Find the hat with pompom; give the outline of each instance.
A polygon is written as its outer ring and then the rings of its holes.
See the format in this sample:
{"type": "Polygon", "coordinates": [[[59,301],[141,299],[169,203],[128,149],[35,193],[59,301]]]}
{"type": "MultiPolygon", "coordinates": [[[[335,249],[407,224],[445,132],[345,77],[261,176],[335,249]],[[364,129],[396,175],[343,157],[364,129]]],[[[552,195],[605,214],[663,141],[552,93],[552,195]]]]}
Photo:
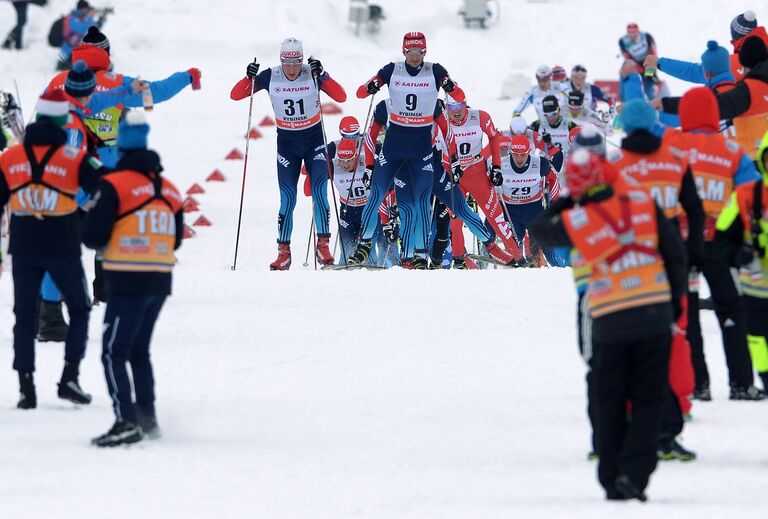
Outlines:
{"type": "Polygon", "coordinates": [[[704,73],[712,76],[716,76],[725,73],[730,72],[730,53],[723,47],[718,45],[717,41],[711,40],[707,44],[707,49],[701,56],[701,62],[704,73]]]}
{"type": "Polygon", "coordinates": [[[117,147],[122,150],[134,150],[147,148],[147,138],[150,128],[146,121],[146,117],[144,112],[139,110],[130,110],[125,116],[123,120],[119,123],[117,142],[117,147]]]}
{"type": "Polygon", "coordinates": [[[40,96],[36,106],[36,120],[40,120],[44,118],[50,119],[58,125],[63,127],[67,124],[69,115],[69,102],[60,89],[47,91],[40,96]]]}
{"type": "Polygon", "coordinates": [[[65,83],[65,90],[68,95],[78,98],[82,97],[86,97],[92,94],[96,87],[96,79],[94,73],[90,70],[85,61],[79,59],[73,66],[68,73],[65,83]]]}
{"type": "Polygon", "coordinates": [[[730,27],[732,39],[734,42],[748,34],[758,26],[755,13],[752,11],[747,11],[741,14],[740,14],[733,19],[730,27]]]}

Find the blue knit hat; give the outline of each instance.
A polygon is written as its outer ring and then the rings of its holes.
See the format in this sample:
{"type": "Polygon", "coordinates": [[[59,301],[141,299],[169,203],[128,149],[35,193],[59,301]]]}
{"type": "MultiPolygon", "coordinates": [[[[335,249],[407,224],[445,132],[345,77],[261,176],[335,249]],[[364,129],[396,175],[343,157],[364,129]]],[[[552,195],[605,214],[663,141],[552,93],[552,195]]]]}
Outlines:
{"type": "Polygon", "coordinates": [[[125,116],[123,120],[119,123],[117,142],[117,148],[125,150],[147,149],[147,138],[150,128],[146,121],[145,115],[143,111],[135,110],[130,110],[125,116]]]}
{"type": "Polygon", "coordinates": [[[725,73],[730,72],[730,53],[723,47],[718,45],[717,41],[711,40],[707,42],[707,49],[701,56],[701,62],[704,73],[714,76],[725,73]]]}
{"type": "Polygon", "coordinates": [[[746,11],[733,19],[730,27],[732,40],[735,41],[750,33],[754,29],[758,26],[755,13],[752,11],[746,11]]]}
{"type": "Polygon", "coordinates": [[[81,60],[74,63],[72,68],[68,73],[65,83],[65,90],[67,94],[73,97],[86,97],[92,94],[96,86],[96,79],[94,73],[90,70],[85,61],[81,60]]]}
{"type": "Polygon", "coordinates": [[[634,99],[624,104],[621,114],[621,118],[624,130],[628,135],[638,130],[645,130],[649,132],[654,128],[656,121],[656,112],[646,101],[638,99],[634,99]]]}

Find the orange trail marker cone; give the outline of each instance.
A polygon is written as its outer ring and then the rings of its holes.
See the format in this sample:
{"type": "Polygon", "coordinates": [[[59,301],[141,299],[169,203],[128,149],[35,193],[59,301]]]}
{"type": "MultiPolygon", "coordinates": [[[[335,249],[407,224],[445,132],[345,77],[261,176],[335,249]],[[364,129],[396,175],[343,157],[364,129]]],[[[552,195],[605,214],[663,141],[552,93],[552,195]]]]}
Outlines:
{"type": "Polygon", "coordinates": [[[247,138],[256,140],[262,137],[262,134],[255,128],[251,128],[247,135],[246,136],[247,138]]]}
{"type": "Polygon", "coordinates": [[[207,183],[208,182],[222,182],[226,180],[224,175],[223,174],[220,170],[216,169],[206,178],[207,183]]]}
{"type": "Polygon", "coordinates": [[[185,213],[189,213],[199,211],[199,207],[198,203],[195,199],[191,197],[187,197],[184,201],[182,205],[183,210],[185,213]]]}
{"type": "Polygon", "coordinates": [[[186,194],[190,195],[191,194],[201,194],[205,193],[204,189],[199,185],[200,184],[194,183],[186,192],[186,194]]]}
{"type": "Polygon", "coordinates": [[[212,226],[213,225],[211,221],[207,219],[204,215],[201,215],[193,224],[193,226],[204,227],[212,226]]]}
{"type": "Polygon", "coordinates": [[[243,160],[244,156],[242,152],[235,148],[230,151],[225,158],[225,160],[243,160]]]}
{"type": "Polygon", "coordinates": [[[184,229],[183,238],[186,239],[190,239],[195,237],[196,235],[196,231],[190,227],[191,226],[185,224],[184,229]]]}
{"type": "Polygon", "coordinates": [[[271,126],[275,126],[275,123],[273,119],[268,116],[265,116],[261,121],[258,126],[264,127],[271,126]]]}

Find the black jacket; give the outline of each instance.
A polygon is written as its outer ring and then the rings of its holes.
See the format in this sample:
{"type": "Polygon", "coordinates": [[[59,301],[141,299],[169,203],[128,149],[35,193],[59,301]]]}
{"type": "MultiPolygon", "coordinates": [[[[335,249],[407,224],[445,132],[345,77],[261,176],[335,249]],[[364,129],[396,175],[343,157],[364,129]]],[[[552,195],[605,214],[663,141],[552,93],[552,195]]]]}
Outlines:
{"type": "MultiPolygon", "coordinates": [[[[656,211],[659,242],[659,252],[662,257],[670,288],[672,303],[658,303],[625,310],[602,316],[594,320],[592,324],[593,339],[598,342],[609,342],[618,340],[629,341],[648,338],[670,332],[671,323],[682,313],[681,299],[687,288],[687,270],[685,250],[678,232],[664,216],[658,205],[656,211]]],[[[565,196],[552,203],[532,224],[532,236],[543,247],[574,247],[571,239],[567,232],[561,217],[561,212],[573,206],[573,201],[565,196]]],[[[606,186],[601,190],[583,200],[581,204],[597,203],[611,198],[614,194],[610,187],[606,186]]]]}
{"type": "MultiPolygon", "coordinates": [[[[687,216],[689,233],[686,243],[689,260],[692,265],[700,266],[704,259],[704,231],[706,216],[695,182],[692,171],[689,166],[683,176],[679,197],[679,201],[687,216]]],[[[622,140],[621,148],[640,154],[648,154],[657,150],[662,145],[662,140],[648,132],[642,130],[634,132],[622,140]]],[[[679,233],[679,224],[676,218],[671,221],[679,233]]]]}
{"type": "MultiPolygon", "coordinates": [[[[95,204],[86,217],[84,240],[86,246],[93,249],[101,249],[108,244],[118,214],[119,200],[116,190],[108,181],[102,180],[97,185],[94,197],[95,204]]],[[[171,272],[132,272],[105,270],[106,288],[108,295],[167,295],[171,294],[172,276],[171,272]]],[[[131,170],[150,175],[159,175],[162,170],[159,156],[152,150],[135,150],[124,155],[117,164],[116,171],[131,170]]],[[[183,211],[181,208],[175,215],[175,224],[176,232],[174,249],[178,249],[182,244],[184,230],[183,211]]]]}
{"type": "MultiPolygon", "coordinates": [[[[70,215],[38,219],[33,216],[12,216],[10,226],[9,254],[19,257],[28,257],[38,259],[67,259],[81,257],[81,234],[82,218],[80,210],[70,215]]],[[[50,120],[43,119],[28,126],[25,135],[25,143],[33,146],[44,145],[65,146],[67,138],[66,132],[50,120]]],[[[79,166],[79,186],[90,193],[100,176],[109,172],[98,161],[85,157],[79,166]]],[[[5,206],[11,195],[4,174],[0,171],[0,206],[5,206]]]]}
{"type": "MultiPolygon", "coordinates": [[[[720,112],[720,119],[732,119],[748,111],[752,102],[750,91],[746,83],[743,80],[736,83],[733,88],[725,92],[716,94],[720,112]]],[[[768,83],[768,60],[759,63],[744,76],[744,79],[754,79],[768,83]]],[[[679,110],[680,97],[662,98],[663,111],[669,113],[677,114],[679,110]]]]}

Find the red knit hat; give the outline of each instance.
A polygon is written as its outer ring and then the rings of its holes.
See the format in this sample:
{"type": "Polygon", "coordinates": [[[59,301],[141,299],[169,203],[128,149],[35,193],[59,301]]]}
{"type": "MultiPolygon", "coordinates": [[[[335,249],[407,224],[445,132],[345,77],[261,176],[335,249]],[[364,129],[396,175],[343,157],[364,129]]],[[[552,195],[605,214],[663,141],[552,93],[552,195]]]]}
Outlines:
{"type": "Polygon", "coordinates": [[[404,35],[403,40],[403,52],[406,52],[410,49],[420,49],[426,51],[426,39],[423,33],[419,32],[409,32],[404,35]]]}
{"type": "Polygon", "coordinates": [[[605,169],[603,163],[598,156],[590,152],[583,148],[579,148],[569,156],[565,166],[565,177],[568,188],[575,199],[579,199],[584,196],[591,187],[602,184],[608,183],[605,169]]]}
{"type": "Polygon", "coordinates": [[[51,119],[59,125],[63,126],[67,124],[69,115],[69,102],[61,89],[57,89],[44,92],[40,97],[36,106],[37,119],[44,117],[51,119]]]}
{"type": "Polygon", "coordinates": [[[702,130],[713,132],[719,131],[719,109],[717,100],[713,92],[708,87],[698,87],[688,91],[683,95],[679,105],[679,115],[682,131],[702,130]]]}
{"type": "Polygon", "coordinates": [[[348,138],[355,137],[359,134],[360,126],[358,121],[355,117],[351,116],[346,116],[341,119],[339,126],[339,130],[342,137],[348,138]]]}

